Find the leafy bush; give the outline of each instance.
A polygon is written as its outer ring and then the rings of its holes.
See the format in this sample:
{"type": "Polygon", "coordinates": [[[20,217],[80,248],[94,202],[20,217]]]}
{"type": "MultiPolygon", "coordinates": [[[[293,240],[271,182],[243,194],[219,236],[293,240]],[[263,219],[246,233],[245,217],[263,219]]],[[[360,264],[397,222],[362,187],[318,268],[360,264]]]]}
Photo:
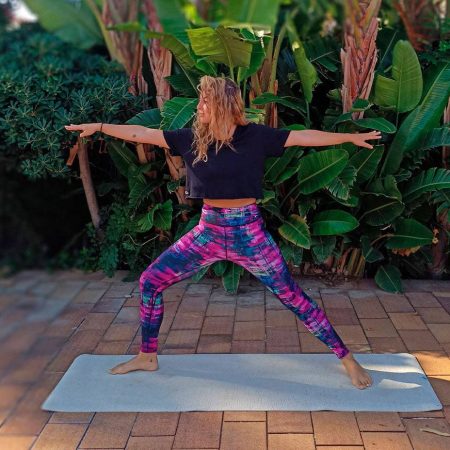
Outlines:
{"type": "MultiPolygon", "coordinates": [[[[71,168],[66,164],[70,149],[76,141],[76,133],[68,133],[63,126],[69,123],[98,122],[122,123],[146,107],[148,100],[145,96],[137,97],[128,92],[129,84],[126,74],[118,63],[109,61],[106,56],[79,50],[44,31],[38,25],[32,24],[0,34],[0,154],[2,182],[0,186],[2,198],[0,215],[3,227],[0,238],[3,250],[0,262],[13,270],[24,267],[45,265],[66,241],[68,246],[83,246],[83,239],[89,239],[78,227],[84,227],[89,218],[76,162],[71,168]],[[35,195],[34,205],[40,205],[32,216],[29,203],[35,195]],[[20,230],[21,240],[12,238],[20,230]],[[57,193],[62,201],[55,201],[53,195],[57,193]]],[[[113,199],[112,193],[121,188],[117,170],[104,149],[104,142],[93,136],[89,150],[92,176],[99,195],[101,208],[108,208],[113,199]]],[[[57,261],[70,265],[66,249],[57,261]]],[[[56,260],[49,265],[58,265],[56,260]]],[[[109,219],[104,215],[105,223],[109,219]]]]}
{"type": "Polygon", "coordinates": [[[18,169],[32,180],[48,177],[64,178],[75,175],[65,163],[68,155],[63,150],[67,150],[76,142],[76,136],[65,131],[64,125],[71,123],[100,122],[121,123],[144,107],[146,98],[131,95],[128,91],[129,84],[122,68],[118,63],[109,61],[101,55],[86,53],[67,44],[50,34],[40,31],[36,25],[26,25],[17,30],[5,33],[0,38],[0,109],[5,112],[0,118],[0,153],[12,158],[18,169]]]}

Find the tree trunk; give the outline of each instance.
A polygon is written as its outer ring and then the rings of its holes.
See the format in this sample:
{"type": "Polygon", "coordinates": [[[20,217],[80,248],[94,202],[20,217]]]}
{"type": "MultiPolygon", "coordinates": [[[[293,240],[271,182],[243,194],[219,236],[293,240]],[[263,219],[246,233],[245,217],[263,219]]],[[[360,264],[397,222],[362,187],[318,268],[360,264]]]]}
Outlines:
{"type": "Polygon", "coordinates": [[[99,209],[94,187],[92,180],[87,149],[87,145],[83,142],[83,138],[79,138],[77,143],[78,149],[77,153],[79,164],[80,176],[85,194],[92,222],[99,238],[103,239],[104,235],[100,227],[100,218],[99,209]]]}
{"type": "MultiPolygon", "coordinates": [[[[377,59],[376,39],[378,31],[378,22],[377,18],[381,3],[381,0],[361,0],[357,2],[353,0],[345,0],[344,46],[340,54],[344,77],[341,92],[343,108],[344,113],[349,111],[357,98],[368,99],[372,87],[377,59]]],[[[363,116],[364,111],[352,113],[353,119],[357,119],[363,116]]]]}

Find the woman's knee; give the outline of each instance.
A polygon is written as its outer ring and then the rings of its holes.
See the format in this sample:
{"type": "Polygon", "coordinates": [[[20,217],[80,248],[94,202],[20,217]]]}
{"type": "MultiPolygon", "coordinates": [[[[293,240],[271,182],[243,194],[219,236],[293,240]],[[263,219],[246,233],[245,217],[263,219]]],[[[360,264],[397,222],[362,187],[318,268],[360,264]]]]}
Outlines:
{"type": "Polygon", "coordinates": [[[148,269],[142,273],[139,280],[139,284],[141,293],[146,293],[147,295],[156,291],[158,287],[158,285],[153,275],[151,270],[148,269]]]}

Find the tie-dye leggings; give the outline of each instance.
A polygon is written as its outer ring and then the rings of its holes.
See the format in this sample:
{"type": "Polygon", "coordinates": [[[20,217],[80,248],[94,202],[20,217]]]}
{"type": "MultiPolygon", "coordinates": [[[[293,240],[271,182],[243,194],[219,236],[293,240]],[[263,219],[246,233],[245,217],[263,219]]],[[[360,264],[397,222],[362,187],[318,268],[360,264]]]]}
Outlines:
{"type": "Polygon", "coordinates": [[[330,323],[325,314],[318,304],[301,289],[291,276],[284,258],[274,240],[265,227],[259,206],[255,203],[241,207],[227,208],[214,207],[204,203],[199,223],[158,256],[141,275],[140,280],[141,303],[140,314],[142,329],[142,338],[141,351],[147,353],[157,352],[158,336],[163,317],[164,309],[162,292],[171,285],[192,276],[203,267],[220,260],[228,260],[242,266],[262,282],[282,303],[302,320],[307,329],[330,348],[339,359],[343,358],[349,351],[330,323]]]}

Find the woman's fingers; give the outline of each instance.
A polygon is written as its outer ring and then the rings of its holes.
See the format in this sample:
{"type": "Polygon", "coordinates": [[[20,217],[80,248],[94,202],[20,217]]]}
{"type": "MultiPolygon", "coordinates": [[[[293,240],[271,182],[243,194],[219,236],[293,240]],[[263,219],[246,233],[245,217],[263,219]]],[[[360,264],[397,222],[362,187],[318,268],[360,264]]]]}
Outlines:
{"type": "Polygon", "coordinates": [[[65,125],[65,128],[68,130],[73,131],[77,131],[82,130],[86,127],[84,127],[81,125],[76,125],[70,124],[72,125],[65,125]]]}
{"type": "Polygon", "coordinates": [[[82,131],[79,135],[79,137],[83,137],[91,135],[93,133],[87,128],[89,128],[86,124],[82,124],[76,125],[70,124],[72,125],[65,125],[65,128],[69,131],[82,131]]]}

